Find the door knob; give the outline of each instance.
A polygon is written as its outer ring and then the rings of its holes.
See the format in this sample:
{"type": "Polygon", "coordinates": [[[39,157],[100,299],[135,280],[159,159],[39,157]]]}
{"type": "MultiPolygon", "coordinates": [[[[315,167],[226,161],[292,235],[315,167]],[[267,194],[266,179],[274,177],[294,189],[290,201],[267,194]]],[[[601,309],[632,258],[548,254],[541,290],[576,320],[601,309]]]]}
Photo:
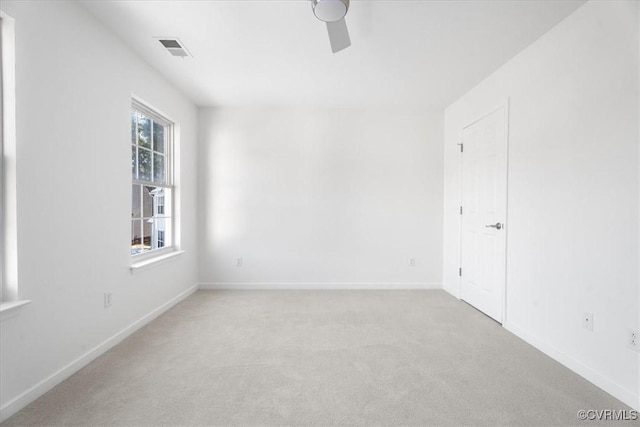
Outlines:
{"type": "Polygon", "coordinates": [[[498,222],[498,223],[490,225],[487,225],[484,227],[489,228],[497,228],[495,229],[500,230],[502,228],[502,224],[498,222]]]}

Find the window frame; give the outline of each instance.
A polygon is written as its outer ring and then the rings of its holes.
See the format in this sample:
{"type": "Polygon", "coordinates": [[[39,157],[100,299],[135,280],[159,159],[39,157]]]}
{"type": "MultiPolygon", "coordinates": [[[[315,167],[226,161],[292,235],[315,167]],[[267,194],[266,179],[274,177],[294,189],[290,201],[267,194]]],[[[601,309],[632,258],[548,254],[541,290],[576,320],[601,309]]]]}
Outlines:
{"type": "MultiPolygon", "coordinates": [[[[133,185],[149,186],[168,189],[170,194],[163,195],[164,203],[164,213],[168,208],[169,216],[163,216],[168,223],[169,232],[165,231],[163,241],[166,245],[167,239],[170,244],[161,248],[153,249],[135,254],[130,253],[132,264],[140,263],[157,258],[164,258],[168,255],[180,252],[176,239],[176,214],[177,210],[175,176],[175,133],[176,123],[165,115],[154,108],[144,101],[136,97],[132,97],[129,113],[129,124],[131,128],[131,114],[135,111],[156,122],[164,127],[164,150],[165,174],[163,183],[154,181],[154,173],[152,172],[150,181],[138,179],[131,176],[131,169],[129,169],[130,179],[130,216],[129,220],[130,238],[129,252],[131,250],[132,236],[131,232],[133,217],[131,217],[133,193],[133,185]]],[[[129,142],[129,158],[133,146],[139,147],[139,143],[134,144],[130,137],[129,142]]],[[[142,211],[139,219],[145,218],[142,211]]],[[[153,135],[153,128],[150,129],[151,135],[153,135]]],[[[152,146],[150,151],[154,151],[152,146]]],[[[144,209],[141,204],[140,209],[144,209]]]]}
{"type": "Polygon", "coordinates": [[[27,304],[32,301],[21,298],[24,292],[18,287],[18,265],[17,254],[18,250],[17,229],[17,176],[16,172],[17,142],[16,111],[15,37],[15,19],[3,11],[0,11],[0,131],[1,135],[0,146],[0,315],[27,304]]]}

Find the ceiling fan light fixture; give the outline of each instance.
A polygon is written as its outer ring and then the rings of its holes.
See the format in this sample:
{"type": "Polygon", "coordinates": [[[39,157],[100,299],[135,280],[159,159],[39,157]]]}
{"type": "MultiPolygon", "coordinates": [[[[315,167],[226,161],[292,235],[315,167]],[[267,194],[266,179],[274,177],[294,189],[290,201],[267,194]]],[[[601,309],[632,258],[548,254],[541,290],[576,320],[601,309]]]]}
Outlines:
{"type": "Polygon", "coordinates": [[[349,7],[349,0],[312,0],[312,5],[315,16],[320,20],[326,22],[335,22],[345,17],[349,7]]]}

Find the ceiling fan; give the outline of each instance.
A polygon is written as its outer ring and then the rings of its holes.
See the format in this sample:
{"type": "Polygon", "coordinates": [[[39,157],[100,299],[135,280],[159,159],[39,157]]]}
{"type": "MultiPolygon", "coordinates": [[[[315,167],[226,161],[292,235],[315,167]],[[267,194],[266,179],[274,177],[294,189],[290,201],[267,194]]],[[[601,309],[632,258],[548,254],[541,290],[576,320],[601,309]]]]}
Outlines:
{"type": "Polygon", "coordinates": [[[326,23],[328,33],[332,52],[335,53],[349,47],[351,43],[346,23],[345,16],[349,7],[349,0],[311,0],[314,14],[320,20],[326,23]]]}

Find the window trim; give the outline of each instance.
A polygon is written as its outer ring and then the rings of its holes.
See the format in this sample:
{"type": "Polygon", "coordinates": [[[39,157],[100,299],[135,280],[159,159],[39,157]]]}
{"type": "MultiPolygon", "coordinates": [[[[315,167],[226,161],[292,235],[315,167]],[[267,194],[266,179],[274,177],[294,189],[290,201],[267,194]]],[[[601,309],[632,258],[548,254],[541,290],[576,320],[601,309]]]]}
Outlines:
{"type": "Polygon", "coordinates": [[[155,265],[173,258],[184,253],[184,250],[175,249],[175,250],[159,254],[155,254],[158,251],[154,251],[154,255],[157,256],[141,259],[139,260],[137,259],[131,264],[130,269],[132,273],[138,270],[155,265]]]}
{"type": "MultiPolygon", "coordinates": [[[[178,235],[176,218],[178,210],[178,205],[176,195],[176,180],[175,173],[176,167],[175,163],[176,155],[176,131],[177,123],[168,116],[139,97],[132,95],[129,112],[129,117],[133,109],[162,125],[165,129],[165,138],[166,143],[164,150],[166,170],[165,183],[154,182],[130,178],[130,183],[129,188],[136,184],[167,188],[171,190],[170,203],[169,209],[171,214],[168,219],[170,223],[170,229],[169,238],[172,245],[161,248],[151,250],[136,254],[130,254],[131,264],[131,270],[133,270],[153,264],[157,261],[161,261],[184,252],[180,248],[176,236],[178,235]]],[[[128,146],[130,151],[132,144],[130,140],[128,146]]],[[[132,196],[130,193],[130,201],[132,196]]]]}

